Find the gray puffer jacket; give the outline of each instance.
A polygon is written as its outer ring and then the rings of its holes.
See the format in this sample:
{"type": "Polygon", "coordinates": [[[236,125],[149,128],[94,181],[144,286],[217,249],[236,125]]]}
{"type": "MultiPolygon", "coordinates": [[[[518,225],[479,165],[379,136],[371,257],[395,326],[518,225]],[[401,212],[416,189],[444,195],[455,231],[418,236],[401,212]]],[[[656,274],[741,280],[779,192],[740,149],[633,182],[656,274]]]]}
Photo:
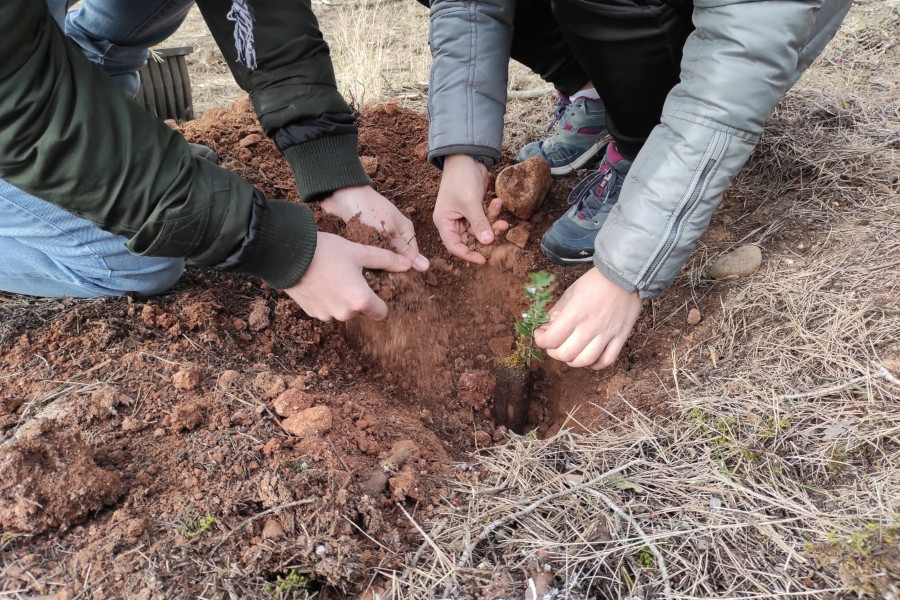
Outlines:
{"type": "MultiPolygon", "coordinates": [[[[851,4],[851,0],[694,0],[693,20],[695,27],[684,46],[681,79],[668,95],[659,125],[653,130],[626,178],[619,202],[596,238],[594,264],[606,277],[629,292],[637,290],[643,298],[655,298],[671,284],[706,228],[728,185],[748,159],[776,105],[837,31],[851,4]]],[[[429,160],[457,153],[480,155],[496,161],[500,155],[509,56],[515,0],[434,0],[431,10],[431,42],[434,61],[431,75],[429,160]]]]}

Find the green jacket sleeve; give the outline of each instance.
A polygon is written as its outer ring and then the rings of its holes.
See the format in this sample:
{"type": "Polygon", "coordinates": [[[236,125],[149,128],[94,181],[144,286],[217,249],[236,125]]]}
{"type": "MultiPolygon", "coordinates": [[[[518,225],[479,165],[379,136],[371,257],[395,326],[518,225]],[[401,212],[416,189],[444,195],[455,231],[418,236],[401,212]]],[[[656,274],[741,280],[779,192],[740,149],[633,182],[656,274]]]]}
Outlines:
{"type": "Polygon", "coordinates": [[[100,228],[128,237],[127,247],[137,254],[183,257],[195,265],[212,266],[230,262],[227,267],[259,276],[275,287],[286,288],[299,280],[315,252],[315,222],[306,207],[286,203],[268,204],[246,180],[201,159],[194,159],[184,139],[122,95],[109,79],[68,43],[48,13],[45,3],[28,0],[7,0],[0,4],[0,143],[0,176],[15,186],[96,223],[100,228]],[[232,257],[237,254],[244,259],[237,264],[232,257]]]}
{"type": "Polygon", "coordinates": [[[306,201],[320,198],[337,189],[370,184],[358,157],[358,132],[350,108],[338,91],[330,53],[308,0],[198,0],[197,5],[226,60],[237,83],[249,94],[263,129],[269,137],[276,138],[279,131],[300,124],[307,130],[289,144],[275,140],[292,167],[300,196],[306,201]],[[339,125],[350,120],[351,127],[339,125]]]}

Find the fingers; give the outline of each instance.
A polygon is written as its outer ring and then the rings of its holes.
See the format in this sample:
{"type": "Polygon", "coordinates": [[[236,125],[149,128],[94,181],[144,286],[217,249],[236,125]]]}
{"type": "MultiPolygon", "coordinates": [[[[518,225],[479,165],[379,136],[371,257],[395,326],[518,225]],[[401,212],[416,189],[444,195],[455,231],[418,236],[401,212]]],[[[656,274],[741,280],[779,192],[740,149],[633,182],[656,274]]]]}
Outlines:
{"type": "Polygon", "coordinates": [[[565,293],[556,304],[549,312],[549,318],[548,322],[539,327],[534,334],[535,343],[540,347],[549,351],[559,348],[570,336],[575,329],[577,321],[570,313],[571,311],[564,310],[567,303],[567,298],[565,293]]]}
{"type": "Polygon", "coordinates": [[[487,245],[494,241],[494,233],[491,226],[491,223],[480,207],[480,206],[472,208],[471,214],[464,214],[465,219],[470,223],[469,230],[481,244],[487,245]]]}
{"type": "Polygon", "coordinates": [[[429,268],[430,264],[429,260],[423,255],[419,253],[415,233],[412,226],[412,223],[407,220],[409,224],[409,228],[401,228],[401,233],[391,238],[391,245],[396,251],[410,260],[414,269],[423,272],[429,268]]]}
{"type": "Polygon", "coordinates": [[[589,367],[593,370],[600,370],[608,367],[615,363],[626,341],[626,338],[614,338],[606,347],[600,357],[589,367]]]}
{"type": "Polygon", "coordinates": [[[383,270],[391,272],[404,272],[410,269],[412,265],[412,261],[407,257],[390,250],[359,244],[354,244],[355,248],[358,253],[360,267],[378,270],[383,270]]]}
{"type": "Polygon", "coordinates": [[[503,202],[501,198],[497,197],[490,201],[487,214],[490,221],[496,221],[500,214],[502,210],[503,206],[503,202]]]}
{"type": "Polygon", "coordinates": [[[456,221],[443,221],[435,223],[443,244],[451,254],[468,262],[481,265],[486,263],[485,257],[479,253],[468,248],[462,241],[461,235],[458,230],[456,221]]]}
{"type": "Polygon", "coordinates": [[[359,313],[375,320],[382,320],[386,318],[388,314],[388,308],[385,302],[379,297],[373,291],[369,290],[370,296],[360,309],[359,313]]]}

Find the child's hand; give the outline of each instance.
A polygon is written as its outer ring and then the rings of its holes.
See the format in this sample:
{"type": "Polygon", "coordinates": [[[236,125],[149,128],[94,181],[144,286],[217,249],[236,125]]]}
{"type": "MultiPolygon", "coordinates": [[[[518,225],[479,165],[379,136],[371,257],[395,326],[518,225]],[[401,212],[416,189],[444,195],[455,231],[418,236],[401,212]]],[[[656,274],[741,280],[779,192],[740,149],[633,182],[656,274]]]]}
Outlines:
{"type": "Polygon", "coordinates": [[[549,321],[534,332],[536,345],[547,350],[548,355],[573,367],[589,367],[595,370],[606,368],[614,363],[626,341],[641,311],[642,302],[637,292],[630,293],[606,279],[597,269],[592,267],[569,288],[549,312],[549,321]]]}

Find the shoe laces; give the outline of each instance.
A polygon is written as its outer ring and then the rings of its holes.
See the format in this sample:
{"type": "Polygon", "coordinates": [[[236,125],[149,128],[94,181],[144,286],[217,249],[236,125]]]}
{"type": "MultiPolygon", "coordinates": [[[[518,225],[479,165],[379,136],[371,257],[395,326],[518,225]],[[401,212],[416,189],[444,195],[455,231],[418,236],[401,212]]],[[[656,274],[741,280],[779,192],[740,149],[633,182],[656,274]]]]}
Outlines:
{"type": "Polygon", "coordinates": [[[568,99],[560,94],[557,100],[557,103],[552,117],[545,131],[544,135],[545,137],[552,133],[559,122],[572,104],[568,99]]]}
{"type": "Polygon", "coordinates": [[[605,205],[614,205],[618,198],[610,198],[617,187],[618,181],[621,176],[611,163],[604,160],[599,169],[585,178],[572,190],[567,201],[569,205],[575,205],[575,212],[581,220],[593,219],[596,214],[600,212],[605,205]]]}

